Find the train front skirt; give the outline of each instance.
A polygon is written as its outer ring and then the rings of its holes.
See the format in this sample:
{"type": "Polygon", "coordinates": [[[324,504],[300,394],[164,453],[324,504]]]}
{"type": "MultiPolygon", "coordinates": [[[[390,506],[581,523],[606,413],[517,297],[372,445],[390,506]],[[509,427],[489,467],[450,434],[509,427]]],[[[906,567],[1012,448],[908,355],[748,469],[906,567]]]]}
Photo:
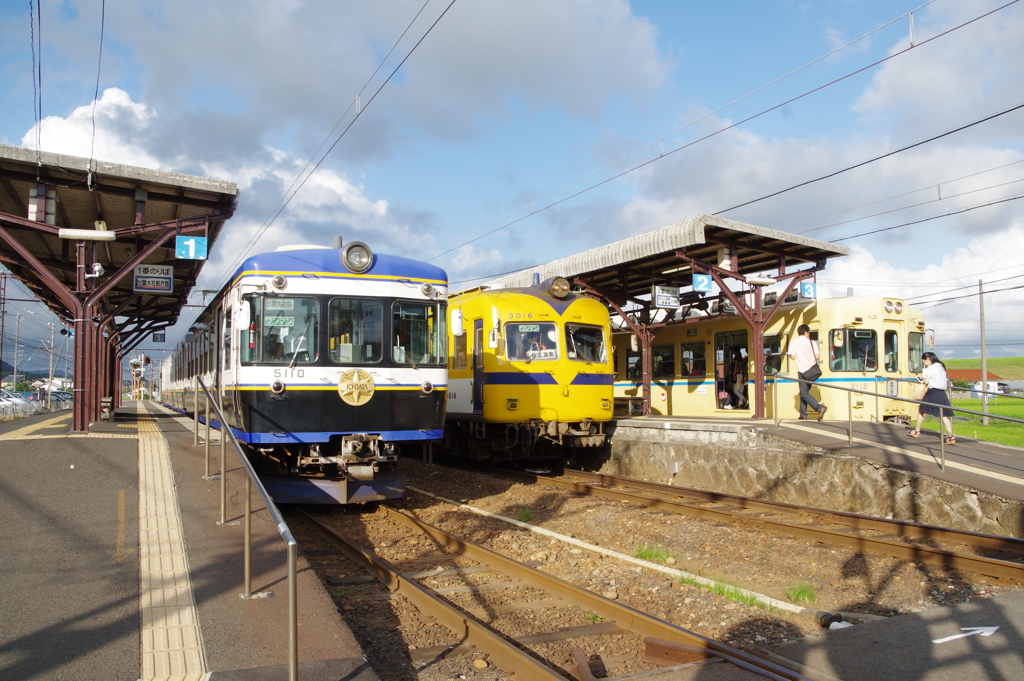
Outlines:
{"type": "Polygon", "coordinates": [[[259,474],[260,479],[275,503],[300,504],[348,504],[380,501],[402,497],[406,488],[406,475],[404,471],[384,471],[376,473],[372,480],[359,480],[351,479],[343,480],[263,473],[259,474]]]}

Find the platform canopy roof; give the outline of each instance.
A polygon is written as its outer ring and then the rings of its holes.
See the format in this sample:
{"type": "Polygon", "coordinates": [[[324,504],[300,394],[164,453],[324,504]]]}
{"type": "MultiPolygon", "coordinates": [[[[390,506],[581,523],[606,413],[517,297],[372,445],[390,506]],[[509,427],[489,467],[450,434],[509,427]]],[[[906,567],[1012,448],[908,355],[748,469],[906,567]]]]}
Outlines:
{"type": "Polygon", "coordinates": [[[675,253],[680,252],[701,262],[718,265],[721,250],[730,247],[736,252],[738,267],[729,268],[741,276],[768,275],[804,264],[823,265],[827,259],[850,254],[848,247],[798,236],[775,230],[725,219],[711,215],[703,215],[487,282],[485,286],[492,288],[526,287],[532,284],[536,272],[542,280],[558,276],[585,281],[589,285],[628,299],[649,297],[652,285],[687,287],[692,286],[692,267],[675,253]]]}
{"type": "Polygon", "coordinates": [[[57,315],[67,320],[72,313],[68,304],[67,291],[83,299],[127,265],[173,265],[173,291],[169,293],[136,293],[132,273],[121,276],[99,301],[97,312],[127,317],[144,317],[154,329],[175,323],[205,261],[175,258],[175,238],[165,238],[169,228],[179,233],[206,236],[211,250],[226,220],[234,213],[238,191],[232,182],[116,164],[84,158],[0,145],[0,228],[9,238],[0,239],[0,262],[57,315]],[[102,266],[105,274],[88,280],[84,289],[80,286],[76,248],[81,241],[60,236],[59,229],[115,231],[114,241],[85,241],[88,261],[102,266]],[[30,196],[41,187],[56,193],[55,211],[45,219],[41,209],[34,220],[28,219],[34,207],[30,196]],[[166,239],[139,262],[131,262],[160,236],[166,239]]]}

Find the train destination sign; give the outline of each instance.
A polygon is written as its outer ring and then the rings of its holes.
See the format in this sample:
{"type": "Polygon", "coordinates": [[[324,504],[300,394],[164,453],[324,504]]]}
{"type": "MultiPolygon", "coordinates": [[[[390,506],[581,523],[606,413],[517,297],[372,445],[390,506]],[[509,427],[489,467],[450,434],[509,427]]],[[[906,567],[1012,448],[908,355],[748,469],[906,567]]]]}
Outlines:
{"type": "Polygon", "coordinates": [[[680,307],[679,294],[679,287],[674,287],[658,286],[656,285],[652,287],[652,303],[655,308],[674,309],[680,307]]]}
{"type": "Polygon", "coordinates": [[[136,267],[134,271],[133,284],[133,291],[145,293],[173,293],[173,266],[143,264],[136,267]]]}

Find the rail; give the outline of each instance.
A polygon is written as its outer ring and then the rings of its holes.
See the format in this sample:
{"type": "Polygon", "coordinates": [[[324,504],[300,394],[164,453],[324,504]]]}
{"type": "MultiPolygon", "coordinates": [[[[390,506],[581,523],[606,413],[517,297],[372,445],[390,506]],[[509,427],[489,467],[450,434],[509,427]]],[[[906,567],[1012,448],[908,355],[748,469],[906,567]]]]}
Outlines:
{"type": "MultiPolygon", "coordinates": [[[[773,389],[773,405],[775,414],[774,419],[776,429],[780,426],[781,421],[777,391],[780,378],[792,382],[813,384],[820,388],[828,388],[832,390],[847,392],[848,400],[848,444],[853,445],[853,417],[852,398],[853,394],[872,395],[876,397],[876,422],[879,418],[878,399],[884,397],[890,400],[922,405],[938,406],[942,409],[1010,422],[1024,424],[1024,419],[1020,419],[956,407],[940,405],[934,403],[891,395],[878,393],[877,386],[880,380],[898,382],[902,381],[909,382],[919,386],[919,382],[913,379],[890,379],[876,376],[872,377],[876,388],[874,392],[810,381],[784,373],[774,374],[773,389]]],[[[941,453],[940,470],[945,471],[945,432],[943,428],[943,420],[939,418],[940,449],[941,453]]]]}
{"type": "MultiPolygon", "coordinates": [[[[245,545],[244,549],[245,563],[245,591],[243,598],[248,599],[252,597],[251,584],[251,518],[252,514],[251,491],[254,484],[271,518],[287,545],[288,581],[288,624],[289,634],[288,675],[289,681],[296,681],[298,677],[297,582],[297,562],[298,544],[283,518],[227,424],[220,406],[213,398],[200,377],[196,376],[196,383],[206,397],[206,429],[207,479],[211,479],[209,472],[209,448],[210,408],[214,410],[221,426],[221,475],[221,520],[218,524],[225,525],[226,491],[225,444],[229,434],[231,442],[246,472],[245,499],[245,545]]],[[[197,424],[195,432],[198,433],[198,410],[199,394],[197,390],[195,409],[197,424]]]]}

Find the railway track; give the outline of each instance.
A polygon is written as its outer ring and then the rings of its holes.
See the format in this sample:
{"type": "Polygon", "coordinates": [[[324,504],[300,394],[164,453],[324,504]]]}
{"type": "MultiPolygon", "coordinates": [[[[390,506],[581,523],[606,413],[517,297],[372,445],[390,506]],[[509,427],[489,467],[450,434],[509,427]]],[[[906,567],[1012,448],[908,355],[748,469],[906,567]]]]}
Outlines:
{"type": "Polygon", "coordinates": [[[502,470],[493,472],[522,482],[548,485],[579,494],[611,499],[697,518],[731,523],[773,534],[795,536],[820,542],[951,569],[963,570],[1002,579],[1024,582],[1024,563],[1014,561],[1024,560],[1024,540],[862,515],[773,502],[575,470],[565,470],[561,477],[502,470]],[[979,555],[938,547],[937,543],[962,546],[988,555],[979,555]]]}
{"type": "MultiPolygon", "coordinates": [[[[355,584],[373,579],[385,586],[389,593],[370,594],[364,599],[387,600],[398,594],[404,596],[422,613],[446,626],[456,643],[411,651],[409,656],[415,661],[443,655],[455,645],[472,645],[505,672],[519,679],[594,679],[603,662],[586,641],[611,636],[631,638],[626,645],[636,652],[637,662],[651,669],[703,660],[722,660],[767,678],[818,681],[827,681],[830,677],[771,654],[759,655],[710,639],[536,569],[536,563],[519,562],[391,508],[381,507],[382,518],[395,526],[381,546],[391,548],[404,537],[418,537],[442,552],[426,558],[436,569],[411,571],[408,561],[395,565],[380,557],[378,546],[366,547],[369,537],[349,538],[323,520],[303,511],[297,511],[305,523],[329,544],[368,574],[369,578],[353,575],[331,581],[335,584],[355,584]],[[521,612],[528,611],[542,613],[542,617],[531,618],[533,624],[567,620],[553,613],[568,609],[580,624],[523,634],[521,612]],[[456,559],[470,559],[475,566],[443,567],[456,559]],[[488,594],[503,594],[499,604],[489,602],[488,594]],[[550,658],[571,659],[573,664],[560,664],[550,658]]],[[[424,556],[413,561],[422,565],[424,556]]]]}

